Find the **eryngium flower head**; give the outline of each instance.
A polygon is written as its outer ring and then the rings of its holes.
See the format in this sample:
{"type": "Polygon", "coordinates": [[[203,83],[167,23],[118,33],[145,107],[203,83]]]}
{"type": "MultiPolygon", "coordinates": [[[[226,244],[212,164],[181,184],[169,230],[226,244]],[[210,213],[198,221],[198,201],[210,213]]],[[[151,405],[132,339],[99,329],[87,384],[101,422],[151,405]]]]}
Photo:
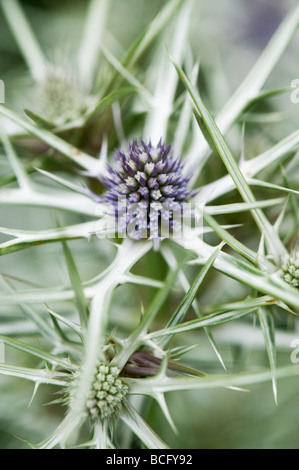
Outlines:
{"type": "Polygon", "coordinates": [[[83,115],[86,111],[90,103],[91,98],[88,94],[82,87],[72,71],[59,66],[53,66],[49,65],[47,71],[43,80],[38,83],[35,97],[39,113],[44,118],[52,122],[59,124],[76,119],[83,115]]]}
{"type": "Polygon", "coordinates": [[[121,410],[123,406],[125,397],[128,391],[128,387],[119,377],[119,369],[116,367],[112,367],[108,364],[102,363],[98,363],[94,381],[86,402],[86,406],[88,413],[91,418],[100,420],[101,421],[109,419],[117,415],[121,410]]]}
{"type": "Polygon", "coordinates": [[[299,249],[294,249],[291,253],[284,256],[282,260],[282,266],[281,264],[282,273],[282,277],[286,282],[294,287],[295,287],[299,288],[299,249]]]}
{"type": "Polygon", "coordinates": [[[160,225],[166,221],[171,231],[175,228],[174,213],[178,211],[181,215],[183,205],[194,193],[187,187],[191,175],[183,175],[183,164],[181,160],[173,157],[170,153],[171,146],[165,147],[161,140],[155,145],[145,143],[142,139],[140,146],[135,138],[126,151],[117,151],[115,157],[116,162],[115,167],[108,166],[108,170],[111,176],[104,178],[103,183],[109,190],[104,196],[104,201],[113,205],[118,219],[118,226],[123,230],[127,230],[129,235],[134,239],[147,238],[159,238],[161,234],[160,225]]]}

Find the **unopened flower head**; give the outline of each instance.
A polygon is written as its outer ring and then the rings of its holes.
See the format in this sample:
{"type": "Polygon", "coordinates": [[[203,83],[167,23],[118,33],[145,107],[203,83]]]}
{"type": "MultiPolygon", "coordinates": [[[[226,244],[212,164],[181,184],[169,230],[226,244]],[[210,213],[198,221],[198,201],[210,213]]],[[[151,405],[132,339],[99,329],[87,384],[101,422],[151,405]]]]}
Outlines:
{"type": "Polygon", "coordinates": [[[119,370],[117,367],[113,367],[108,364],[99,362],[97,368],[93,384],[86,401],[86,406],[89,416],[93,419],[97,419],[101,421],[109,419],[116,416],[122,410],[124,403],[124,399],[128,391],[128,387],[119,376],[119,370]]]}
{"type": "Polygon", "coordinates": [[[161,222],[166,221],[170,227],[174,230],[174,212],[181,213],[183,205],[189,198],[193,196],[193,192],[187,187],[191,175],[184,175],[182,161],[170,154],[171,146],[165,147],[161,140],[156,146],[141,140],[140,146],[134,139],[126,151],[117,151],[115,157],[116,162],[114,167],[108,166],[109,175],[102,182],[109,189],[104,196],[105,202],[112,204],[115,209],[115,215],[123,221],[122,230],[129,229],[130,235],[133,239],[148,238],[159,238],[161,222]]]}
{"type": "Polygon", "coordinates": [[[282,278],[288,283],[294,287],[295,287],[299,288],[299,248],[293,250],[290,254],[285,255],[282,260],[282,266],[281,264],[282,274],[282,278]]]}

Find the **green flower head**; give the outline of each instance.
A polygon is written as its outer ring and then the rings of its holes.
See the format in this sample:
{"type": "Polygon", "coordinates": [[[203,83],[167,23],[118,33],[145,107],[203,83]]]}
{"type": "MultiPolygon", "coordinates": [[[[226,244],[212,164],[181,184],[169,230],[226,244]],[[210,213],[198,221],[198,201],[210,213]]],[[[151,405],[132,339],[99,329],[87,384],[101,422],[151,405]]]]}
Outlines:
{"type": "Polygon", "coordinates": [[[282,266],[281,264],[282,273],[282,277],[286,282],[294,287],[295,287],[299,288],[299,250],[298,248],[293,250],[290,254],[285,255],[282,260],[282,266]]]}
{"type": "Polygon", "coordinates": [[[124,399],[128,391],[128,386],[119,377],[120,370],[116,367],[112,367],[108,364],[103,363],[99,363],[96,372],[91,391],[89,393],[86,403],[87,411],[91,418],[100,420],[101,421],[106,420],[115,416],[120,412],[124,404],[124,399]]]}

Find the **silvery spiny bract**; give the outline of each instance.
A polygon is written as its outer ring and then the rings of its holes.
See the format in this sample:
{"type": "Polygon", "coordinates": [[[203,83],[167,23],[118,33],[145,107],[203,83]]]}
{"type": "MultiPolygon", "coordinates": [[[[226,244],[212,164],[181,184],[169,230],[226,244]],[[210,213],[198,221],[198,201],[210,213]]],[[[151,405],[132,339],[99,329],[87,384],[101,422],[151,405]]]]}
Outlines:
{"type": "Polygon", "coordinates": [[[153,145],[150,140],[147,144],[141,139],[140,146],[135,138],[126,151],[117,150],[115,157],[116,163],[114,167],[108,166],[109,175],[103,179],[103,184],[109,189],[103,196],[104,201],[113,205],[116,218],[123,220],[120,225],[124,231],[126,228],[133,239],[147,238],[155,239],[160,237],[161,233],[160,226],[162,220],[169,225],[170,230],[175,230],[174,212],[181,214],[183,205],[195,193],[187,187],[191,176],[183,173],[184,166],[182,161],[170,154],[171,144],[166,148],[161,139],[157,145],[153,145]]]}

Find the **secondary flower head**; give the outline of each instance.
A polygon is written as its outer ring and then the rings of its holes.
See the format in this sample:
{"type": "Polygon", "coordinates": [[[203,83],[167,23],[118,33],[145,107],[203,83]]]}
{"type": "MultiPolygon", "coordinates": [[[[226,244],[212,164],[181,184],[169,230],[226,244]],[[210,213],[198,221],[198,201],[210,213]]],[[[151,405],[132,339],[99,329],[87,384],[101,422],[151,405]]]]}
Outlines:
{"type": "Polygon", "coordinates": [[[59,124],[79,118],[86,112],[91,101],[91,98],[85,89],[81,86],[74,73],[69,69],[59,66],[49,65],[47,71],[43,80],[37,84],[36,95],[37,110],[41,116],[50,121],[59,124]]]}
{"type": "Polygon", "coordinates": [[[188,187],[190,176],[183,174],[183,162],[169,153],[171,146],[165,147],[161,139],[157,145],[150,143],[145,143],[142,139],[138,145],[137,140],[133,140],[126,151],[117,151],[115,157],[116,162],[114,167],[107,167],[110,175],[104,179],[103,183],[108,189],[103,199],[114,206],[116,216],[122,220],[122,230],[127,229],[131,237],[135,239],[146,238],[159,238],[161,234],[161,221],[166,220],[172,230],[174,226],[174,212],[178,210],[181,215],[183,204],[194,194],[188,187]]]}
{"type": "Polygon", "coordinates": [[[120,412],[124,404],[124,399],[128,391],[128,387],[119,377],[119,371],[117,367],[112,367],[108,364],[102,363],[98,363],[94,381],[86,402],[86,406],[89,416],[94,419],[98,419],[101,421],[112,418],[120,412]]]}
{"type": "Polygon", "coordinates": [[[299,288],[299,249],[295,249],[289,254],[284,256],[283,258],[281,267],[282,271],[282,278],[288,283],[294,287],[295,287],[299,288]]]}

